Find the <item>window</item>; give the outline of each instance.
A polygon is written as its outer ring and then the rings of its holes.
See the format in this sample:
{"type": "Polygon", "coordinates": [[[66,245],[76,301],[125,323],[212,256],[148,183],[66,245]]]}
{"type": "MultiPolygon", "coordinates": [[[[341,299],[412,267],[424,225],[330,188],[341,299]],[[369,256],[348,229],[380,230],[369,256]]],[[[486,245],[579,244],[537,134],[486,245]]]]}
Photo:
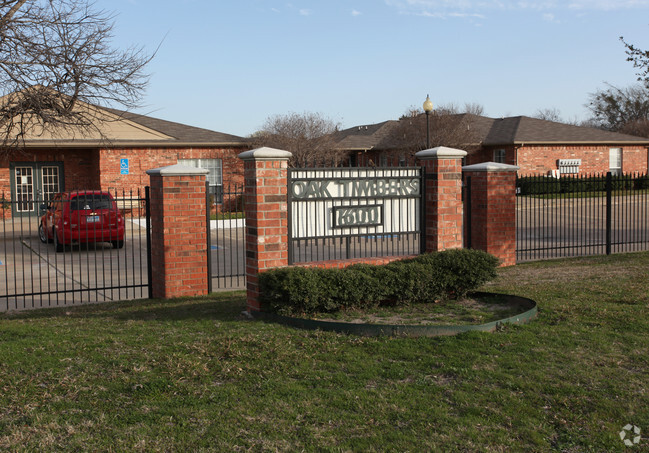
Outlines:
{"type": "Polygon", "coordinates": [[[41,183],[42,197],[44,201],[49,201],[54,195],[56,193],[60,191],[59,170],[61,169],[57,166],[42,166],[41,169],[41,183]]]}
{"type": "Polygon", "coordinates": [[[614,175],[622,175],[622,148],[610,148],[609,153],[609,168],[610,172],[614,175]]]}
{"type": "Polygon", "coordinates": [[[506,154],[505,149],[498,149],[494,150],[494,162],[499,163],[505,163],[505,158],[506,154]]]}
{"type": "Polygon", "coordinates": [[[178,163],[184,165],[204,169],[210,171],[207,175],[207,180],[209,184],[209,193],[214,195],[214,203],[223,203],[223,190],[222,167],[222,159],[178,159],[178,163]]]}
{"type": "Polygon", "coordinates": [[[63,190],[64,180],[63,162],[10,162],[10,183],[12,198],[20,203],[12,205],[13,214],[18,216],[35,214],[42,203],[46,203],[51,200],[54,194],[63,190]]]}
{"type": "Polygon", "coordinates": [[[89,210],[112,209],[112,199],[110,195],[106,194],[82,194],[71,199],[70,209],[71,211],[84,210],[89,210]]]}

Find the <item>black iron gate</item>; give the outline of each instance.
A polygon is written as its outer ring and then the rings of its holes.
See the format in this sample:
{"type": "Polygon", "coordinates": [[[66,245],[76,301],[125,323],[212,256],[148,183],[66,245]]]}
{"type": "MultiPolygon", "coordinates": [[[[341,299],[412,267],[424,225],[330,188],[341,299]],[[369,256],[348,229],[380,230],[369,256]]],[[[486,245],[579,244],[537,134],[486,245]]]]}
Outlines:
{"type": "Polygon", "coordinates": [[[421,253],[423,243],[422,234],[424,230],[423,196],[424,188],[422,167],[384,167],[380,168],[338,167],[325,168],[289,169],[288,175],[289,263],[374,257],[414,255],[421,253]]]}
{"type": "Polygon", "coordinates": [[[211,193],[207,184],[207,239],[208,261],[208,283],[210,292],[214,290],[243,289],[246,283],[245,273],[245,216],[243,206],[243,197],[244,189],[243,185],[233,184],[226,186],[218,186],[217,193],[211,193]]]}
{"type": "Polygon", "coordinates": [[[518,262],[551,258],[604,254],[649,250],[649,178],[647,174],[623,175],[613,175],[609,172],[606,176],[569,175],[558,178],[540,176],[518,177],[517,182],[516,256],[518,262]]]}
{"type": "Polygon", "coordinates": [[[0,201],[0,311],[17,310],[73,305],[84,303],[145,298],[151,298],[149,187],[142,193],[101,193],[97,191],[77,191],[75,196],[29,200],[32,215],[17,216],[11,214],[25,209],[25,200],[13,200],[4,193],[0,201]],[[47,217],[46,212],[60,211],[60,222],[47,217]]]}

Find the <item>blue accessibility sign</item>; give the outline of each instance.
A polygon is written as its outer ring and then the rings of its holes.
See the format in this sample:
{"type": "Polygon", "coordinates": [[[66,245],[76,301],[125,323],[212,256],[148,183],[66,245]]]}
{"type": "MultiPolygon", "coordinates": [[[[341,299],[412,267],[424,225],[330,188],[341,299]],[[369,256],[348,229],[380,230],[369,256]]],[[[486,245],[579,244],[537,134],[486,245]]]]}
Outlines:
{"type": "Polygon", "coordinates": [[[128,175],[129,173],[129,162],[128,158],[122,158],[120,161],[120,174],[124,175],[128,175]]]}

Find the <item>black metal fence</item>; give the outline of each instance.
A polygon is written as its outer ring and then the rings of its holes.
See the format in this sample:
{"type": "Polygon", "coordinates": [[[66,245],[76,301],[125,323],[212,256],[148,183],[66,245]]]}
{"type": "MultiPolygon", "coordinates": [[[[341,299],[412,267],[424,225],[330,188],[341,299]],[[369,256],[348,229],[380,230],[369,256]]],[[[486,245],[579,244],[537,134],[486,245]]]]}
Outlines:
{"type": "Polygon", "coordinates": [[[151,297],[150,274],[149,197],[147,188],[144,193],[111,193],[114,203],[107,196],[90,192],[71,198],[13,200],[6,194],[1,195],[0,208],[0,311],[29,309],[73,305],[82,303],[144,298],[151,297]],[[60,220],[52,215],[58,209],[60,220]],[[20,215],[27,211],[30,215],[20,215]]]}
{"type": "Polygon", "coordinates": [[[241,289],[245,287],[246,281],[245,256],[245,216],[243,202],[244,186],[240,184],[230,184],[219,187],[219,195],[217,199],[208,193],[207,199],[208,227],[207,235],[208,239],[208,271],[210,278],[208,278],[210,292],[214,290],[241,289]]]}
{"type": "Polygon", "coordinates": [[[289,264],[306,262],[387,256],[411,255],[420,253],[422,244],[423,200],[424,185],[422,179],[423,170],[419,167],[393,167],[379,168],[340,167],[336,168],[322,168],[288,169],[289,264]]]}
{"type": "Polygon", "coordinates": [[[517,178],[517,247],[516,254],[518,262],[553,258],[649,250],[649,178],[647,174],[615,175],[609,173],[605,176],[599,175],[564,176],[557,178],[540,176],[522,177],[517,178]]]}

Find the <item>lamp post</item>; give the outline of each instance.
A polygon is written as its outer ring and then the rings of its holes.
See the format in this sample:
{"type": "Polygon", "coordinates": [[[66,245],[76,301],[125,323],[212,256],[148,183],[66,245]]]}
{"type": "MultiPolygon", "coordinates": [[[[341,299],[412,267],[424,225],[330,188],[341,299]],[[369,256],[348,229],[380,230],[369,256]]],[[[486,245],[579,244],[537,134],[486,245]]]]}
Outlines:
{"type": "Polygon", "coordinates": [[[430,147],[430,135],[429,118],[430,114],[433,110],[433,104],[429,97],[427,94],[427,98],[423,104],[423,109],[426,115],[427,121],[427,149],[431,148],[430,147]]]}

